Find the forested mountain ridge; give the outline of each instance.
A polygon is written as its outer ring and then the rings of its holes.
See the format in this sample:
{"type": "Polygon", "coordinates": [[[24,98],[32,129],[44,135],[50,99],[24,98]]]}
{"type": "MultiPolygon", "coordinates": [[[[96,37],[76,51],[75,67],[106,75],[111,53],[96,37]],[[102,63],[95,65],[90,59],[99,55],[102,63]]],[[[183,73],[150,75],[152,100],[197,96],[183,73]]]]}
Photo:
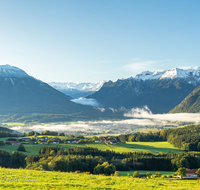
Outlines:
{"type": "Polygon", "coordinates": [[[200,112],[200,86],[199,86],[191,92],[182,102],[169,112],[170,113],[196,113],[200,112]]]}

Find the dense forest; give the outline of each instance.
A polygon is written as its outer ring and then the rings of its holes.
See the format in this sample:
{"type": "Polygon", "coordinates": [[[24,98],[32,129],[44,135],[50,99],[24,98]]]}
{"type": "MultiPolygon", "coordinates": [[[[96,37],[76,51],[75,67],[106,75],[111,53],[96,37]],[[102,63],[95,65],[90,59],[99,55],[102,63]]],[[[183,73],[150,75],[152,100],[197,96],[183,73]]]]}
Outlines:
{"type": "Polygon", "coordinates": [[[20,153],[17,151],[12,152],[11,156],[7,151],[0,150],[0,166],[3,167],[17,168],[21,167],[24,168],[26,163],[25,161],[25,157],[26,157],[24,154],[20,153]]]}
{"type": "Polygon", "coordinates": [[[0,131],[0,138],[5,137],[18,137],[18,135],[8,132],[0,131]]]}
{"type": "MultiPolygon", "coordinates": [[[[98,164],[99,168],[101,168],[105,165],[110,168],[111,173],[114,173],[115,170],[121,171],[132,170],[142,170],[175,171],[180,167],[193,168],[200,168],[200,153],[196,153],[192,152],[188,153],[174,153],[170,152],[165,154],[161,152],[156,155],[150,153],[140,152],[118,153],[111,151],[101,151],[96,148],[92,148],[88,147],[84,148],[77,147],[64,150],[59,147],[54,146],[48,147],[41,147],[39,151],[39,155],[29,155],[26,159],[27,169],[43,170],[52,171],[52,170],[59,171],[64,171],[68,172],[73,171],[73,172],[77,171],[94,173],[97,172],[95,168],[98,164]]],[[[108,174],[109,172],[103,173],[108,174]]]]}

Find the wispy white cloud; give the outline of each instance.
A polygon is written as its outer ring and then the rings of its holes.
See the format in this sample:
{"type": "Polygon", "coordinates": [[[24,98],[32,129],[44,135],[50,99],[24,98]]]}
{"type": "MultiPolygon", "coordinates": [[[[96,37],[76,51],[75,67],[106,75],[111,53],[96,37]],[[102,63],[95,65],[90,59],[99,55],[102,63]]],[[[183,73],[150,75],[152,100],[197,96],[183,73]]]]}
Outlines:
{"type": "Polygon", "coordinates": [[[167,65],[165,64],[171,60],[163,60],[159,61],[151,60],[147,61],[137,60],[133,60],[131,61],[122,67],[120,68],[123,70],[125,70],[131,72],[135,74],[137,74],[144,71],[148,70],[153,71],[162,71],[163,69],[163,65],[167,65]]]}
{"type": "Polygon", "coordinates": [[[91,99],[82,98],[78,98],[80,99],[72,99],[71,101],[78,104],[87,105],[98,107],[99,105],[98,101],[94,99],[90,98],[91,99]]]}

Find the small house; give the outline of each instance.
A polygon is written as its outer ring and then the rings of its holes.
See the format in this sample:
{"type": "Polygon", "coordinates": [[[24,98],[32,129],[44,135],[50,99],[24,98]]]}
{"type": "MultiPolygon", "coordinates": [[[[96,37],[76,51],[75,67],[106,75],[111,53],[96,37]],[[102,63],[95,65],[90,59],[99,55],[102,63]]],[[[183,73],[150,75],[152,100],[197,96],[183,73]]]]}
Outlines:
{"type": "Polygon", "coordinates": [[[110,140],[110,144],[115,145],[118,143],[116,140],[110,140]]]}
{"type": "Polygon", "coordinates": [[[79,139],[71,139],[66,142],[70,143],[78,143],[79,139]]]}
{"type": "Polygon", "coordinates": [[[53,139],[52,142],[53,140],[53,144],[59,144],[60,143],[59,139],[53,139]]]}
{"type": "Polygon", "coordinates": [[[198,177],[197,172],[199,170],[195,169],[187,169],[186,167],[186,178],[197,178],[198,177]]]}
{"type": "Polygon", "coordinates": [[[48,144],[48,142],[46,141],[41,141],[43,140],[39,141],[42,143],[39,144],[48,144]]]}
{"type": "Polygon", "coordinates": [[[38,140],[38,136],[36,134],[35,136],[34,134],[33,139],[38,140]]]}
{"type": "Polygon", "coordinates": [[[41,137],[41,140],[48,140],[48,137],[41,137]]]}
{"type": "Polygon", "coordinates": [[[11,145],[20,145],[20,141],[13,141],[15,142],[11,142],[11,145]]]}
{"type": "Polygon", "coordinates": [[[25,141],[31,141],[31,138],[23,138],[20,140],[25,141]]]}

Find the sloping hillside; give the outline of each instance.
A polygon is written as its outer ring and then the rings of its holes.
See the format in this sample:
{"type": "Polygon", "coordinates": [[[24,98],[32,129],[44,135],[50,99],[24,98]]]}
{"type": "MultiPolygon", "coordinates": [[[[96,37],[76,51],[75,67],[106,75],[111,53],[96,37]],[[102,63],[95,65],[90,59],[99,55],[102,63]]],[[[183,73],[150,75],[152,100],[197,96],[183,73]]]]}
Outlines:
{"type": "Polygon", "coordinates": [[[190,93],[182,102],[169,112],[170,113],[185,113],[183,112],[191,113],[195,113],[200,112],[200,86],[198,86],[195,90],[190,93]]]}

